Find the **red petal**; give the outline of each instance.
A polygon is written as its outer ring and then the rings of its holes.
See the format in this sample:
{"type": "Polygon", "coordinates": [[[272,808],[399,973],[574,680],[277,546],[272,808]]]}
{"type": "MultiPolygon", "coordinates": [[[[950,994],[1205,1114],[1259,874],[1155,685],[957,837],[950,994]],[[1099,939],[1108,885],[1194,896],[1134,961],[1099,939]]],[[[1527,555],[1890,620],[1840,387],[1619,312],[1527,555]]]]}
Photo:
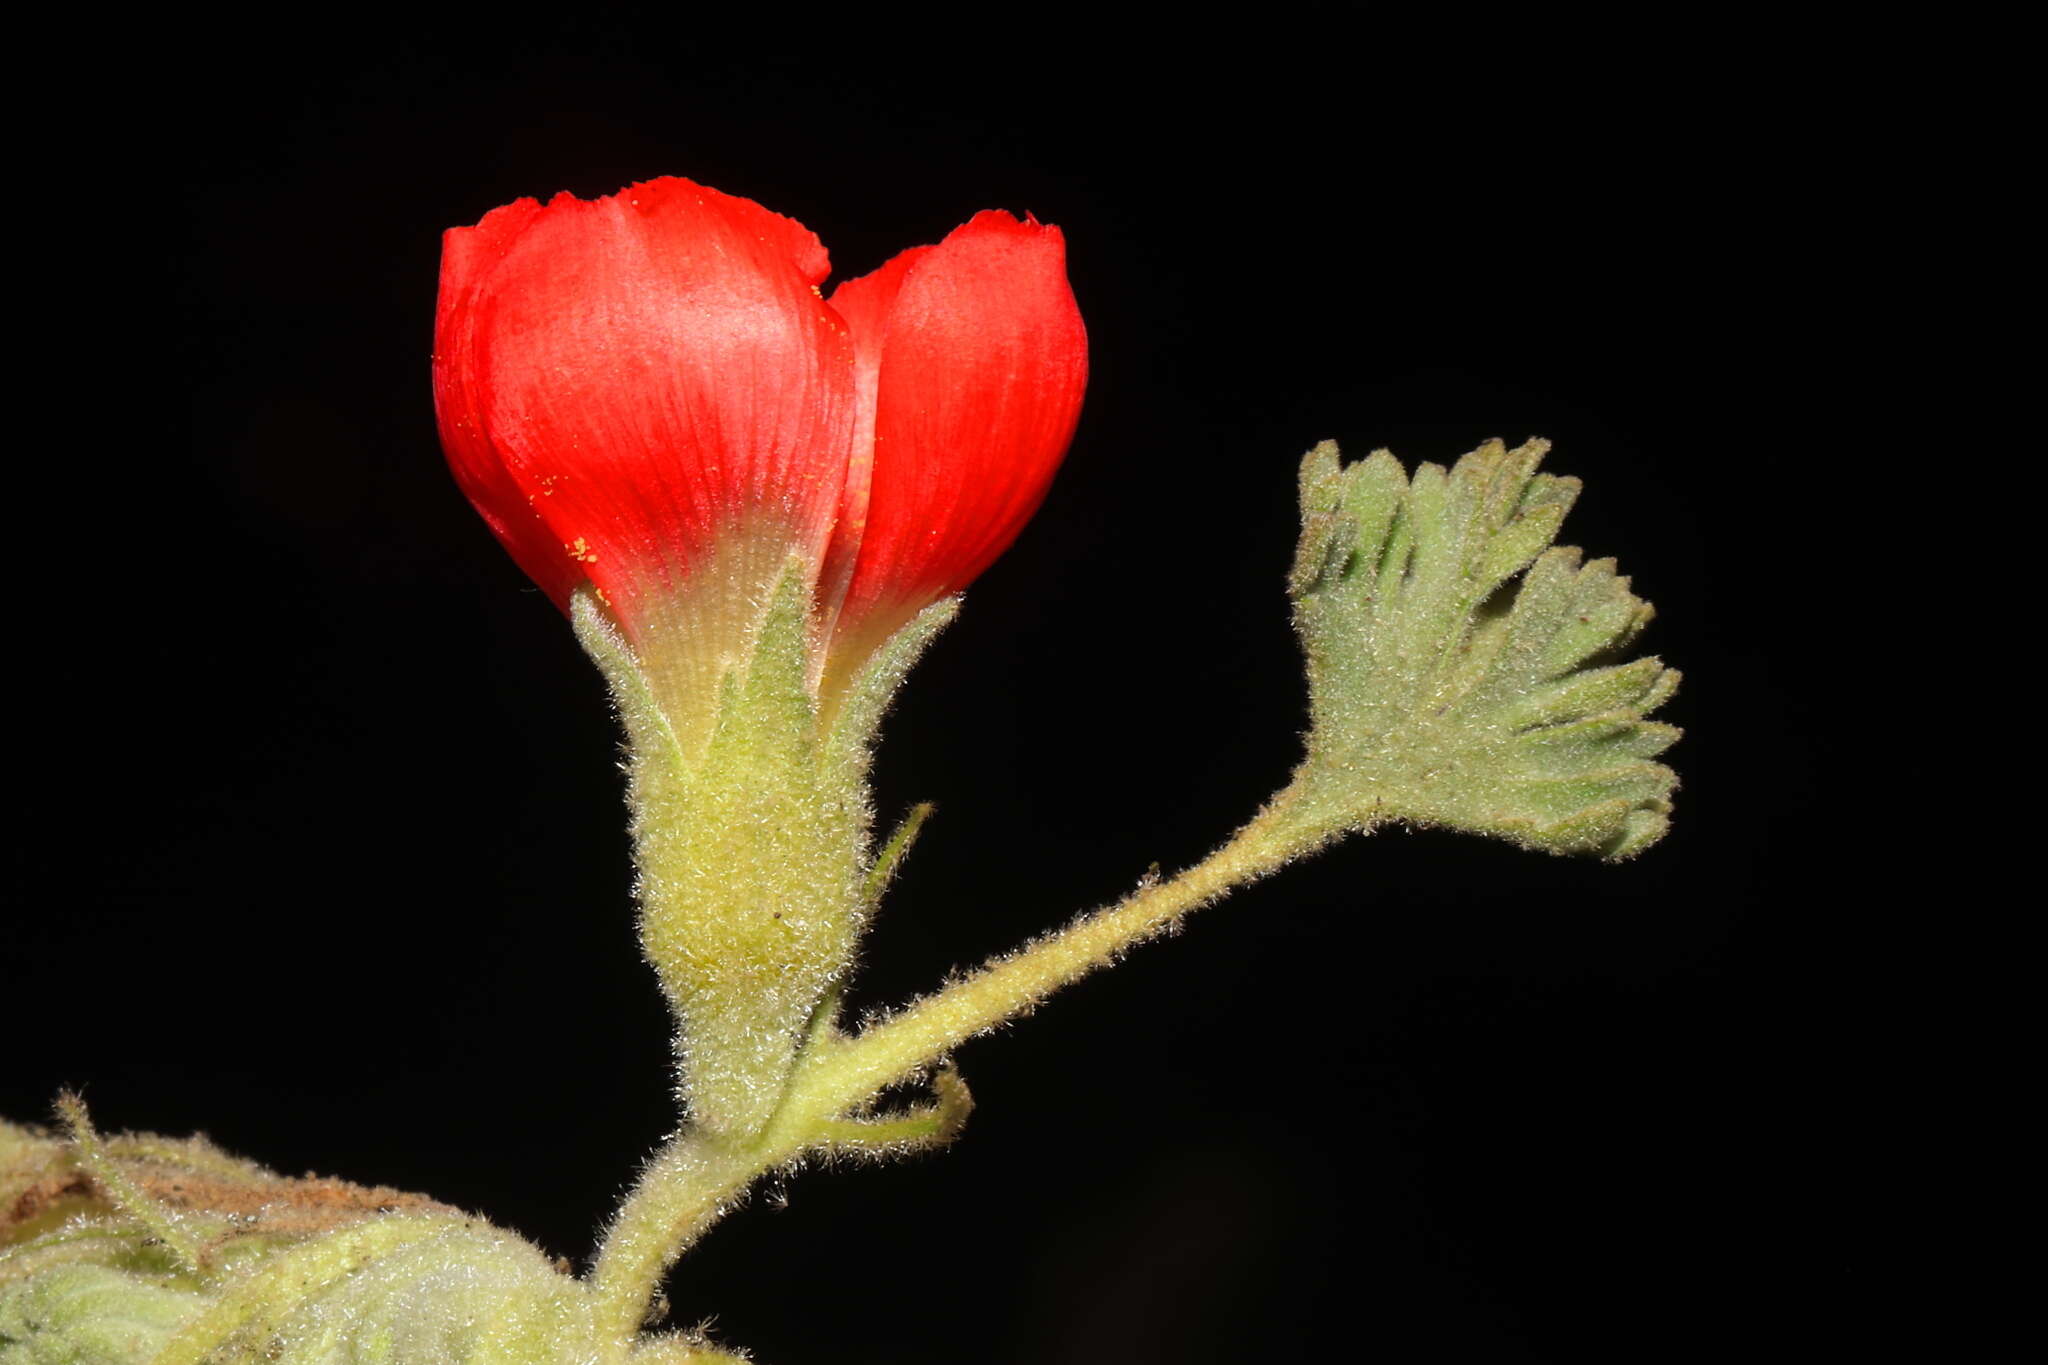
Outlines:
{"type": "Polygon", "coordinates": [[[437,312],[433,375],[436,410],[444,449],[458,484],[520,567],[562,606],[582,576],[581,568],[563,556],[554,533],[530,506],[490,441],[484,421],[487,404],[476,383],[475,367],[456,363],[473,348],[471,300],[477,286],[542,209],[538,202],[528,197],[492,211],[474,228],[446,231],[437,312]]]}
{"type": "Polygon", "coordinates": [[[630,632],[634,602],[650,590],[679,583],[713,540],[743,521],[784,523],[790,547],[820,557],[839,503],[854,411],[851,341],[815,289],[828,272],[827,254],[810,231],[749,201],[670,177],[588,203],[560,194],[543,209],[526,202],[496,211],[475,228],[448,233],[437,344],[436,383],[445,442],[459,478],[513,555],[559,602],[584,577],[601,588],[630,632]]]}
{"type": "Polygon", "coordinates": [[[1077,422],[1087,370],[1085,330],[1065,276],[1063,238],[1058,229],[990,210],[955,231],[939,246],[907,252],[873,274],[840,287],[831,301],[853,330],[860,359],[862,426],[872,420],[871,466],[864,511],[850,504],[832,552],[854,559],[840,634],[869,641],[930,602],[966,586],[1011,543],[1044,497],[1077,422]]]}
{"type": "Polygon", "coordinates": [[[838,285],[829,302],[847,327],[855,346],[856,411],[852,447],[838,519],[827,560],[827,572],[820,596],[829,614],[838,607],[850,583],[865,531],[872,476],[878,380],[890,309],[910,266],[937,248],[922,246],[903,251],[871,274],[838,285]]]}

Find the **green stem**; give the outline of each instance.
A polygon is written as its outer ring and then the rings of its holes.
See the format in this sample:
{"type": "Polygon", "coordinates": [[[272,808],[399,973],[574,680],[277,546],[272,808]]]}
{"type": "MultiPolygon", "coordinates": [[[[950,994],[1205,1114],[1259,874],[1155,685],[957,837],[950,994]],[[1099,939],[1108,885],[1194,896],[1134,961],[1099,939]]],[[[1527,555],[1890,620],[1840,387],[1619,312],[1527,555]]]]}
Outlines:
{"type": "Polygon", "coordinates": [[[1147,883],[1120,902],[1034,941],[830,1049],[799,1061],[785,1109],[827,1116],[841,1113],[929,1066],[968,1039],[1026,1011],[1058,989],[1115,961],[1125,950],[1169,930],[1181,917],[1244,883],[1262,877],[1324,842],[1331,835],[1297,818],[1292,792],[1284,793],[1218,852],[1170,881],[1147,883]]]}
{"type": "Polygon", "coordinates": [[[592,1275],[599,1335],[610,1362],[625,1362],[657,1286],[670,1265],[736,1202],[755,1177],[829,1143],[837,1120],[875,1099],[884,1089],[930,1067],[966,1040],[1030,1009],[1057,989],[1113,962],[1124,950],[1166,931],[1188,912],[1314,848],[1331,836],[1327,828],[1303,817],[1290,789],[1212,856],[1169,882],[1149,881],[1122,901],[1047,935],[852,1037],[819,1036],[800,1056],[782,1103],[762,1131],[743,1143],[727,1144],[690,1130],[673,1139],[650,1163],[608,1231],[592,1275]]]}
{"type": "Polygon", "coordinates": [[[673,1138],[649,1163],[608,1230],[591,1277],[598,1342],[608,1362],[626,1361],[645,1318],[655,1291],[669,1266],[730,1209],[757,1176],[794,1158],[816,1139],[808,1125],[790,1123],[786,1109],[749,1141],[728,1145],[692,1129],[673,1138]]]}

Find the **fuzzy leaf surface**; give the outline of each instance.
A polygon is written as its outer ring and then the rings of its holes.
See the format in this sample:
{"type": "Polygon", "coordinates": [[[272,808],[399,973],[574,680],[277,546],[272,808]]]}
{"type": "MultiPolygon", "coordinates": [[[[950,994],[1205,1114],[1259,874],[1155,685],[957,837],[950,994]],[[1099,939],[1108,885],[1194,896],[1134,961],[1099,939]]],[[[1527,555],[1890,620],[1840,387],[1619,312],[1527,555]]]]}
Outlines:
{"type": "Polygon", "coordinates": [[[1301,469],[1302,540],[1288,582],[1310,678],[1312,727],[1297,789],[1308,816],[1333,830],[1396,820],[1490,835],[1542,851],[1626,859],[1666,832],[1676,774],[1654,758],[1679,738],[1679,730],[1646,718],[1673,693],[1679,676],[1654,657],[1629,659],[1628,648],[1654,614],[1609,559],[1585,560],[1579,549],[1551,545],[1580,490],[1578,480],[1537,472],[1548,443],[1533,441],[1511,450],[1494,440],[1448,468],[1425,462],[1411,474],[1386,450],[1345,467],[1333,442],[1309,453],[1301,469]]]}

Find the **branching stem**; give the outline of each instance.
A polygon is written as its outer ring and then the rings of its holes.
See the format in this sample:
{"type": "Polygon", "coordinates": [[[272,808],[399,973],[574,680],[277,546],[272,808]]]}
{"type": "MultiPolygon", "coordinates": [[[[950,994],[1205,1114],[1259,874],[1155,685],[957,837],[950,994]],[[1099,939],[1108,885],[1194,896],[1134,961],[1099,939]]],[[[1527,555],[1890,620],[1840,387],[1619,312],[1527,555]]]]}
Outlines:
{"type": "Polygon", "coordinates": [[[1282,795],[1215,854],[1171,880],[1145,884],[1121,901],[1044,936],[833,1047],[800,1061],[791,1088],[790,1107],[822,1115],[838,1114],[930,1066],[970,1038],[1026,1012],[1055,991],[1115,961],[1125,950],[1169,930],[1186,914],[1237,886],[1268,874],[1327,839],[1292,817],[1291,793],[1282,795]]]}
{"type": "Polygon", "coordinates": [[[738,1201],[756,1177],[830,1144],[838,1119],[870,1103],[880,1092],[933,1066],[963,1042],[1029,1010],[1059,988],[1114,962],[1124,951],[1173,927],[1188,912],[1324,843],[1335,831],[1303,816],[1290,788],[1208,859],[1169,881],[1149,881],[1122,901],[1052,932],[849,1038],[820,1032],[799,1057],[782,1103],[764,1129],[744,1143],[724,1143],[687,1129],[653,1158],[612,1224],[591,1275],[600,1337],[613,1364],[627,1360],[656,1289],[670,1264],[738,1201]]]}

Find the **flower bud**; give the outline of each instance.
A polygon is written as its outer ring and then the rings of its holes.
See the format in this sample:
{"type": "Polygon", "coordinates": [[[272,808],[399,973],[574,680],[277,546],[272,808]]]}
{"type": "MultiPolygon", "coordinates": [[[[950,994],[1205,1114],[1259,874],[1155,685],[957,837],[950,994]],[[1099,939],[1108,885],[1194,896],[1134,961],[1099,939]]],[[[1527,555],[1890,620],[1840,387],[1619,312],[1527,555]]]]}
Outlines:
{"type": "Polygon", "coordinates": [[[668,177],[590,202],[520,200],[446,234],[434,363],[436,404],[445,450],[460,485],[517,562],[564,609],[577,586],[592,584],[635,651],[688,753],[706,741],[720,677],[744,660],[784,566],[794,558],[810,581],[813,685],[834,694],[881,641],[931,602],[963,589],[1011,543],[1043,497],[1074,430],[1086,377],[1086,336],[1067,281],[1059,229],[983,211],[936,246],[915,248],[824,296],[828,256],[812,232],[751,202],[668,177]]]}

